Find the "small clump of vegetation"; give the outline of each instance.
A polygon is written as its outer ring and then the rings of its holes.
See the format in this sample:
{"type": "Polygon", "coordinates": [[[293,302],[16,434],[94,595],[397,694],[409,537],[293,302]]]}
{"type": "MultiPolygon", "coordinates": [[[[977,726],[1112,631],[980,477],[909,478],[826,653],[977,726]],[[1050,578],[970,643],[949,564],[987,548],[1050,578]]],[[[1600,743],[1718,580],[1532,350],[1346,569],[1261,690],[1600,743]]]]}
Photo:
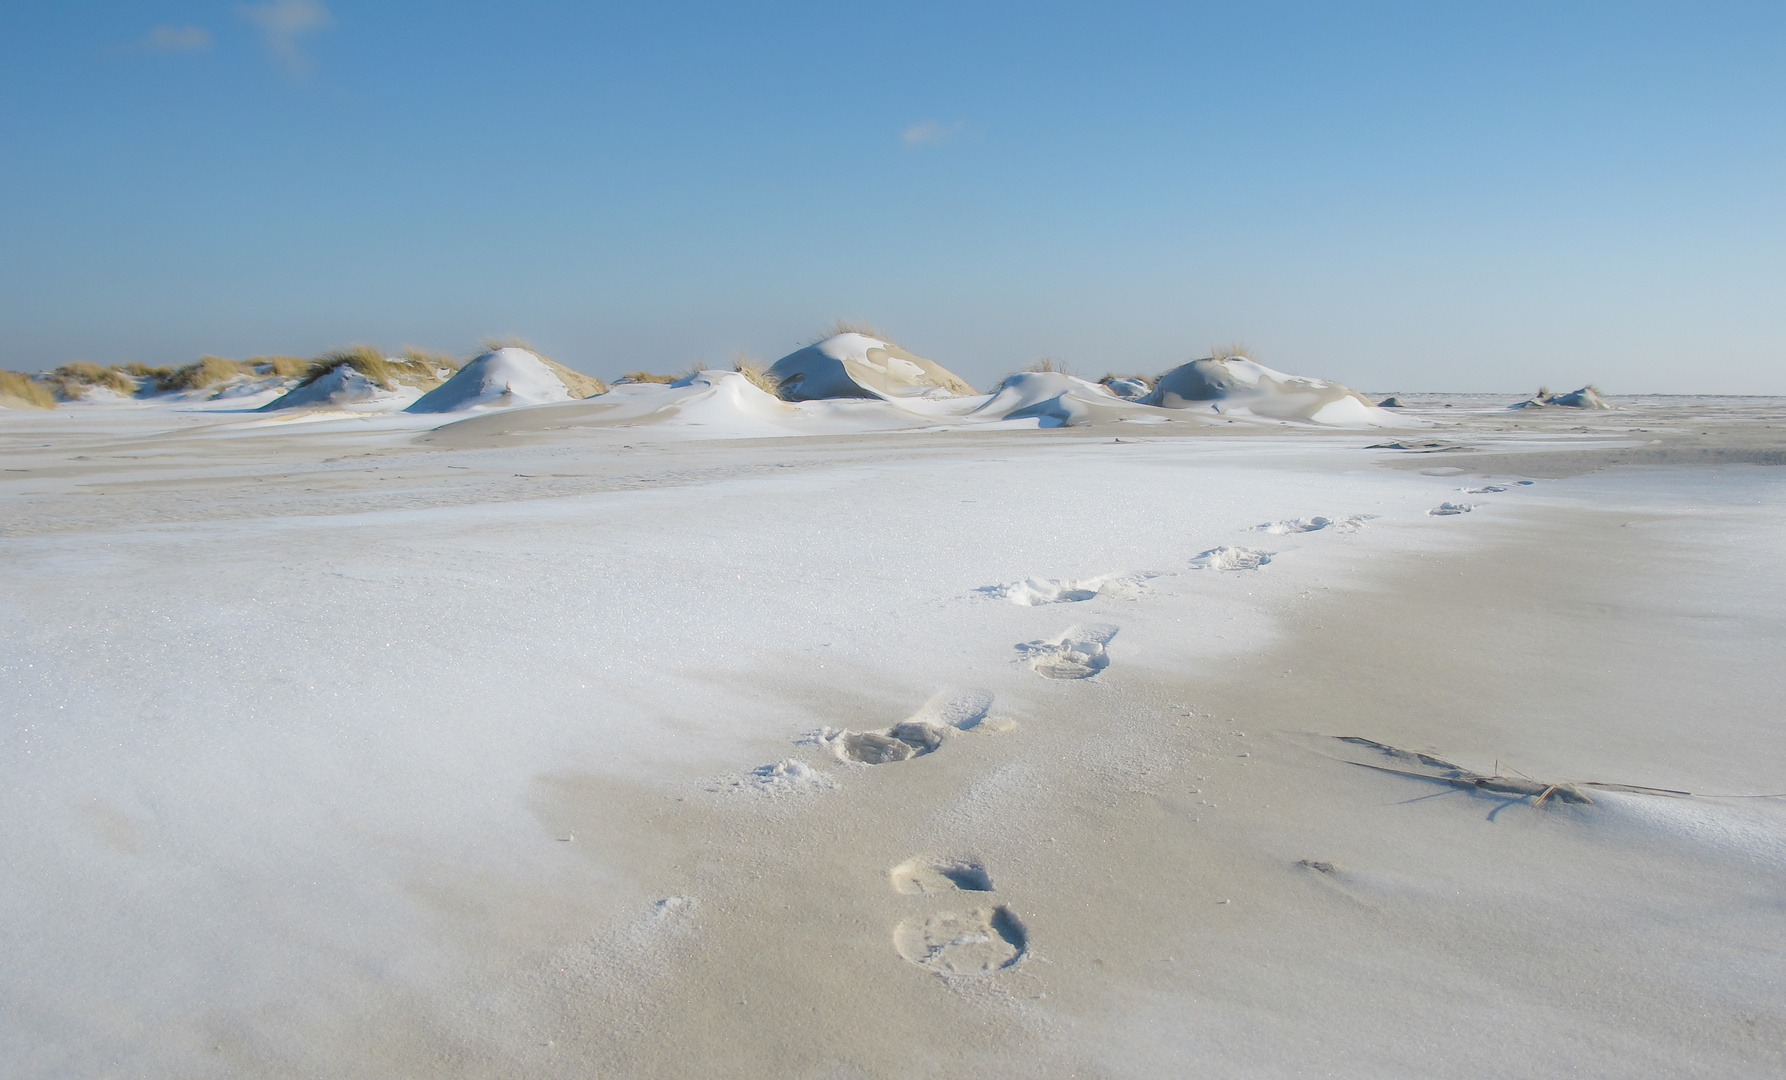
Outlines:
{"type": "Polygon", "coordinates": [[[654,373],[639,370],[624,373],[618,381],[622,383],[669,384],[680,380],[683,375],[654,373]]]}
{"type": "Polygon", "coordinates": [[[770,374],[767,367],[741,351],[734,359],[733,370],[742,375],[754,386],[773,396],[780,396],[780,379],[770,374]]]}
{"type": "Polygon", "coordinates": [[[0,370],[0,407],[54,409],[57,404],[57,397],[49,387],[27,375],[9,370],[0,370]]]}
{"type": "Polygon", "coordinates": [[[1043,373],[1055,373],[1070,374],[1064,363],[1046,355],[1034,362],[1025,369],[1026,372],[1043,373]]]}
{"type": "Polygon", "coordinates": [[[1254,350],[1243,342],[1231,342],[1212,346],[1210,350],[1210,359],[1221,361],[1222,360],[1239,359],[1252,360],[1256,359],[1254,350]]]}

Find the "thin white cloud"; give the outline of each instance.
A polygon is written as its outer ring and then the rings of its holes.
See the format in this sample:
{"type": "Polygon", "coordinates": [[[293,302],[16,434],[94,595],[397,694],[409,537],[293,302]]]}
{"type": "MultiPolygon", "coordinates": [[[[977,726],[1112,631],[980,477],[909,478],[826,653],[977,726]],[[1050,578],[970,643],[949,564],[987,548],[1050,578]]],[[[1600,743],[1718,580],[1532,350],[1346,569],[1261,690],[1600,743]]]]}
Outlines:
{"type": "Polygon", "coordinates": [[[209,49],[213,43],[210,31],[202,26],[157,25],[144,38],[134,44],[135,48],[148,51],[169,52],[189,52],[209,49]]]}
{"type": "Polygon", "coordinates": [[[301,39],[306,35],[334,25],[334,17],[327,7],[318,0],[272,0],[266,3],[238,6],[239,13],[260,28],[268,48],[279,63],[294,75],[308,74],[314,63],[302,47],[301,39]]]}
{"type": "Polygon", "coordinates": [[[935,120],[925,120],[906,127],[901,134],[901,142],[908,148],[938,144],[949,140],[965,130],[965,123],[959,120],[947,125],[935,120]]]}

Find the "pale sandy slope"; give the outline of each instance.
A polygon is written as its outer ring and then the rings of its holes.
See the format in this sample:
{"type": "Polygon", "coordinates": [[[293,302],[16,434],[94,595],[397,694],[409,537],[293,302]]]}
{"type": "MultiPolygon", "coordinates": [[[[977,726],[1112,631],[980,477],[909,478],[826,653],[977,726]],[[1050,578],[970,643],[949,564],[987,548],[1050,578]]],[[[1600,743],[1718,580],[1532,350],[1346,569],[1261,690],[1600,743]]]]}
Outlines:
{"type": "Polygon", "coordinates": [[[603,429],[484,438],[455,450],[404,428],[125,431],[78,416],[7,424],[4,545],[5,812],[0,1051],[20,1076],[639,1076],[1775,1076],[1786,1068],[1779,897],[1786,882],[1786,817],[1778,800],[1661,799],[1591,790],[1592,806],[1503,798],[1347,764],[1385,762],[1339,734],[1423,751],[1473,769],[1734,794],[1779,790],[1786,754],[1779,718],[1786,480],[1755,464],[1578,473],[1608,455],[1681,444],[1764,457],[1773,414],[1731,405],[1722,412],[1598,414],[1582,425],[1476,413],[1439,433],[1461,451],[1364,450],[1375,436],[1314,434],[1164,437],[1078,430],[689,443],[603,429]],[[940,729],[935,752],[873,767],[839,759],[823,730],[883,731],[909,716],[940,729]],[[1108,664],[1082,681],[1038,675],[1061,641],[1108,664]],[[1252,570],[1192,569],[1221,546],[1271,553],[1252,570]],[[1001,922],[976,938],[973,911],[1002,908],[1001,922]],[[938,974],[1016,955],[988,975],[938,974]],[[1329,518],[1308,533],[1255,525],[1329,518]]]}

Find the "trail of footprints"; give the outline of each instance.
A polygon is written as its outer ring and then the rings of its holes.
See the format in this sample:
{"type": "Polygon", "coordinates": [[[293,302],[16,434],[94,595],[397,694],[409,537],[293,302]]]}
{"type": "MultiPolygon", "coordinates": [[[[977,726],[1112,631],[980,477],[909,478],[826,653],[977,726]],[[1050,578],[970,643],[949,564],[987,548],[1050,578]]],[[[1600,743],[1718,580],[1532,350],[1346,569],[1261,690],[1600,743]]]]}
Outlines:
{"type": "MultiPolygon", "coordinates": [[[[888,879],[894,891],[920,903],[950,899],[965,910],[918,910],[895,926],[892,942],[902,959],[944,977],[987,976],[1020,963],[1028,953],[1028,929],[1007,904],[964,905],[965,894],[991,894],[995,886],[985,866],[977,861],[917,857],[891,868],[888,879]]],[[[934,697],[912,717],[881,730],[822,729],[803,741],[826,748],[838,762],[868,767],[903,762],[941,750],[949,740],[967,731],[1010,732],[1015,722],[992,715],[993,696],[983,691],[943,692],[934,697]]],[[[1056,636],[1017,644],[1020,659],[1040,676],[1058,681],[1094,678],[1109,666],[1108,646],[1120,628],[1106,624],[1072,625],[1056,636]]],[[[1134,600],[1147,596],[1150,580],[1169,575],[1158,572],[1128,572],[1081,579],[1031,579],[976,589],[982,596],[1032,607],[1104,598],[1134,600]]],[[[771,794],[834,787],[836,781],[811,766],[790,757],[728,781],[733,788],[771,794]]],[[[1190,559],[1191,569],[1224,572],[1254,571],[1270,563],[1276,553],[1244,546],[1219,546],[1190,559]]],[[[1272,536],[1288,536],[1324,531],[1347,533],[1361,529],[1376,515],[1355,515],[1338,519],[1315,517],[1263,523],[1252,530],[1272,536]]],[[[1448,502],[1425,512],[1433,517],[1470,513],[1478,504],[1448,502]]],[[[1492,484],[1461,490],[1472,495],[1506,492],[1509,486],[1492,484]]]]}

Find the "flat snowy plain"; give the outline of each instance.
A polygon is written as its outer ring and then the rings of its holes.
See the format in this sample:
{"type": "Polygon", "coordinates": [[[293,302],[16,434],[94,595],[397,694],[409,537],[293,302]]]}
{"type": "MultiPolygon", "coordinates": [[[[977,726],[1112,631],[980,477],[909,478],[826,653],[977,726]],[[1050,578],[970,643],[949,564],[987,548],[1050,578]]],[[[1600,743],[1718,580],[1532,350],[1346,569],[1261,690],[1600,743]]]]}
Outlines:
{"type": "Polygon", "coordinates": [[[1233,432],[1126,423],[749,438],[665,425],[505,429],[486,413],[456,435],[437,418],[360,416],[260,422],[226,412],[100,404],[0,413],[0,667],[7,693],[0,709],[0,1057],[15,1076],[1402,1076],[1462,1075],[1779,1077],[1786,1064],[1786,799],[1739,797],[1786,792],[1786,478],[1776,466],[1786,405],[1777,399],[1642,399],[1613,412],[1525,414],[1404,397],[1431,426],[1388,435],[1283,426],[1233,432]],[[1541,798],[1462,783],[1412,754],[1457,764],[1460,775],[1566,784],[1541,798]],[[1464,445],[1454,453],[1366,447],[1394,439],[1464,445]],[[1670,789],[1691,797],[1581,786],[1585,781],[1670,789]]]}

